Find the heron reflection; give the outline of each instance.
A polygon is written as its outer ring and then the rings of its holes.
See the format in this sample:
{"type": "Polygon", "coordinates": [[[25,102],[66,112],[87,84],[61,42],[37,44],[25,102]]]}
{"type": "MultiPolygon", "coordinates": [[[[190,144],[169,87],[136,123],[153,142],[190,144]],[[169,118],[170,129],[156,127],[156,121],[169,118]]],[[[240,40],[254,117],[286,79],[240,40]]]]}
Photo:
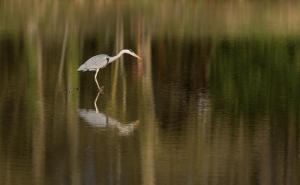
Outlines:
{"type": "Polygon", "coordinates": [[[120,135],[129,135],[138,127],[139,121],[139,120],[129,123],[122,123],[115,119],[102,112],[99,112],[99,110],[97,104],[98,99],[100,94],[100,92],[99,91],[94,101],[94,104],[95,110],[91,109],[79,109],[79,114],[82,119],[85,120],[86,123],[92,127],[97,128],[114,128],[118,129],[120,135]]]}

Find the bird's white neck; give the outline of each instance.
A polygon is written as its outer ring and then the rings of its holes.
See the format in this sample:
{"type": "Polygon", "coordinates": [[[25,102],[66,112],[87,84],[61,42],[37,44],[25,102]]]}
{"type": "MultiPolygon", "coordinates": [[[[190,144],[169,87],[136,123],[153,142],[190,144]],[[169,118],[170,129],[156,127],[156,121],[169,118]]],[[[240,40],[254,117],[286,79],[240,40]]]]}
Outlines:
{"type": "Polygon", "coordinates": [[[114,61],[120,57],[125,53],[127,53],[127,50],[121,50],[116,56],[110,57],[109,63],[113,62],[114,61]]]}

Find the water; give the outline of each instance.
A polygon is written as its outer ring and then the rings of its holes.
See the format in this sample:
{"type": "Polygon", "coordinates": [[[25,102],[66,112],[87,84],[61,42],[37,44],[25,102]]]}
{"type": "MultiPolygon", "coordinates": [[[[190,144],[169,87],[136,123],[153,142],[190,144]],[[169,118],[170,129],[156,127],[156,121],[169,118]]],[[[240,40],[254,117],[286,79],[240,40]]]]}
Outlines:
{"type": "Polygon", "coordinates": [[[299,160],[300,70],[299,3],[265,2],[196,2],[182,1],[175,3],[166,0],[160,3],[133,1],[116,2],[112,1],[28,1],[2,0],[0,8],[0,179],[0,184],[121,184],[136,185],[216,184],[299,184],[299,160]],[[131,48],[144,59],[140,62],[129,56],[125,56],[100,72],[98,79],[104,88],[104,94],[98,95],[92,72],[77,73],[78,66],[90,57],[100,53],[112,55],[124,48],[131,48]]]}

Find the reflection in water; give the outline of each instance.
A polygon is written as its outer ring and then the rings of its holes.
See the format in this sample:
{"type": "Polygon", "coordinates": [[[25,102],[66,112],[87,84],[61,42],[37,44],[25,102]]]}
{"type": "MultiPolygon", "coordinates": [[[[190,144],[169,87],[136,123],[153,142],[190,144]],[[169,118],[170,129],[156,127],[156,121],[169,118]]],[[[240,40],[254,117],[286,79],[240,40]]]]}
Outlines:
{"type": "Polygon", "coordinates": [[[117,128],[121,136],[122,135],[128,135],[132,133],[137,127],[139,123],[139,121],[138,120],[131,123],[127,123],[125,124],[118,121],[117,120],[110,117],[107,114],[99,112],[97,103],[100,92],[99,92],[96,97],[94,101],[95,110],[89,109],[80,109],[78,110],[80,117],[84,119],[91,127],[100,128],[108,128],[112,127],[113,128],[117,128]]]}

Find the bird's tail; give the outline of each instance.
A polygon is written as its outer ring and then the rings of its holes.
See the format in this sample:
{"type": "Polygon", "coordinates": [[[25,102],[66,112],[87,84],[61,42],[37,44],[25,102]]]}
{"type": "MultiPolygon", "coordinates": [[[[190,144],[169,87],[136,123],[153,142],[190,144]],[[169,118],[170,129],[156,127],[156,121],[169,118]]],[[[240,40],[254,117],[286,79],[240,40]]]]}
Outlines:
{"type": "Polygon", "coordinates": [[[86,71],[86,69],[84,65],[82,65],[76,70],[79,71],[86,71]]]}

